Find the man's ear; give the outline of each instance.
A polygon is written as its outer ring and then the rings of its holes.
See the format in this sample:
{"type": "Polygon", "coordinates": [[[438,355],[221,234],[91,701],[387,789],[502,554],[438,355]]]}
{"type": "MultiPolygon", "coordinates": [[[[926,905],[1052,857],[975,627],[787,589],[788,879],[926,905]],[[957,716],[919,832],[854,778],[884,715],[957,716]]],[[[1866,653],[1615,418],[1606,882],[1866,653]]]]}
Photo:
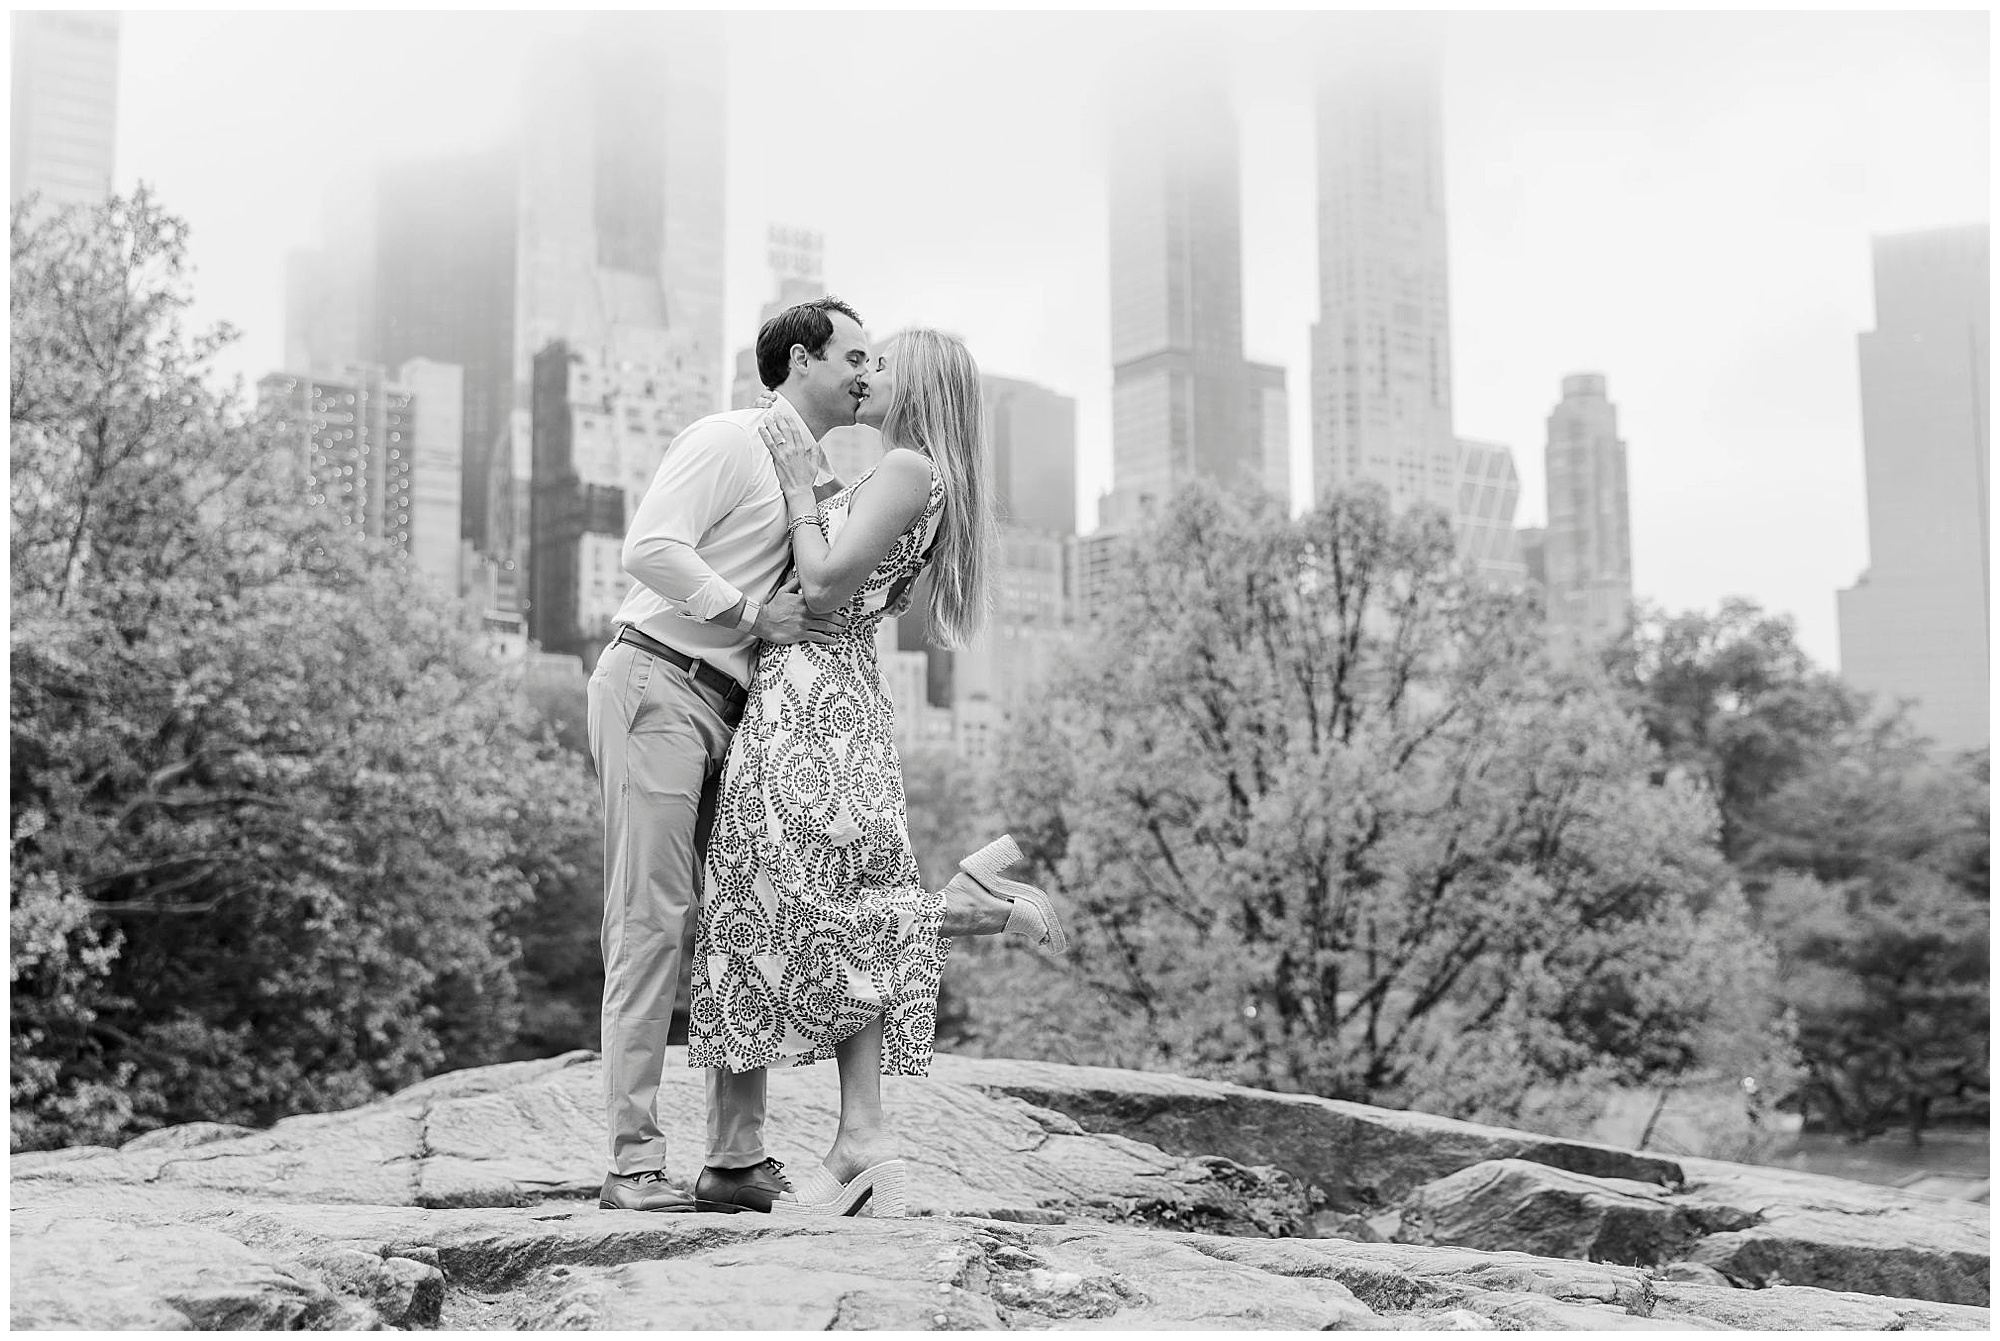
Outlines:
{"type": "Polygon", "coordinates": [[[792,345],[789,357],[789,365],[793,371],[802,375],[809,371],[810,357],[803,343],[792,345]]]}

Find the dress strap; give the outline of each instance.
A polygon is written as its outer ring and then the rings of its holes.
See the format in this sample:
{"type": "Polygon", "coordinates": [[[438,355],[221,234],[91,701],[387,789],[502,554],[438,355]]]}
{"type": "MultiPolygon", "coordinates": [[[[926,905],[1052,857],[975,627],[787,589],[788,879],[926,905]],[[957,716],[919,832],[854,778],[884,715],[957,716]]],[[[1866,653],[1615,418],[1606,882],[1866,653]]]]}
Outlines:
{"type": "Polygon", "coordinates": [[[926,565],[932,556],[941,535],[941,521],[944,504],[944,488],[942,478],[934,461],[926,454],[926,461],[931,473],[930,496],[925,506],[926,522],[931,531],[930,538],[919,560],[919,567],[926,565]]]}

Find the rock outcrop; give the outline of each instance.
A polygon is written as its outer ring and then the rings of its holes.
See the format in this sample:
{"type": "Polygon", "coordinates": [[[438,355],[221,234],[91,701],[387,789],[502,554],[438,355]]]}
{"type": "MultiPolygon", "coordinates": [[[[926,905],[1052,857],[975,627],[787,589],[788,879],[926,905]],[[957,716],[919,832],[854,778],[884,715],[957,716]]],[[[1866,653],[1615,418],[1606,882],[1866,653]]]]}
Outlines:
{"type": "MultiPolygon", "coordinates": [[[[123,1146],[16,1155],[12,1162],[12,1324],[17,1327],[825,1328],[1183,1327],[1507,1329],[1730,1328],[1987,1329],[1986,1208],[1799,1174],[1657,1155],[1179,1077],[1037,1063],[940,1058],[931,1080],[888,1082],[887,1100],[912,1158],[916,1202],[911,1219],[816,1222],[781,1216],[653,1215],[595,1209],[604,1167],[596,1058],[578,1054],[440,1076],[361,1109],[289,1119],[261,1132],[206,1122],[149,1134],[123,1146]]],[[[774,1153],[804,1160],[832,1139],[836,1098],[830,1067],[771,1076],[774,1153]]],[[[673,1055],[660,1105],[671,1177],[697,1171],[703,1088],[673,1055]]]]}

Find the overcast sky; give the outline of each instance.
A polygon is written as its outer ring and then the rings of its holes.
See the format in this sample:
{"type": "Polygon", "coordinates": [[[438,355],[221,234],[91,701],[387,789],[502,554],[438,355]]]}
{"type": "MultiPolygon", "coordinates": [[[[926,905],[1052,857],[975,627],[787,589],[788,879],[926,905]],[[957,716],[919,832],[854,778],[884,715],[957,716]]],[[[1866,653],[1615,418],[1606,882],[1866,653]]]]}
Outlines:
{"type": "MultiPolygon", "coordinates": [[[[1679,611],[1741,593],[1794,616],[1816,661],[1838,665],[1834,594],[1868,562],[1854,336],[1873,325],[1869,234],[1985,220],[1989,191],[1988,18],[1984,13],[1480,13],[1441,18],[1456,432],[1510,445],[1523,483],[1518,523],[1544,519],[1543,424],[1567,372],[1604,372],[1628,447],[1637,593],[1679,611]]],[[[1110,482],[1108,293],[1101,92],[1110,76],[1195,41],[1235,69],[1242,153],[1246,352],[1290,369],[1295,494],[1307,494],[1309,326],[1317,314],[1310,63],[1331,46],[1368,40],[1349,15],[813,13],[729,15],[727,344],[747,345],[771,288],[762,239],[768,222],[815,228],[826,236],[826,281],[880,330],[920,321],[964,334],[986,370],[1040,382],[1077,398],[1082,517],[1110,482]]],[[[224,370],[253,380],[283,359],[283,255],[317,241],[323,196],[369,162],[497,141],[509,131],[537,43],[574,16],[484,12],[128,13],[123,24],[117,179],[122,189],[143,178],[191,224],[200,317],[243,329],[224,370]]]]}

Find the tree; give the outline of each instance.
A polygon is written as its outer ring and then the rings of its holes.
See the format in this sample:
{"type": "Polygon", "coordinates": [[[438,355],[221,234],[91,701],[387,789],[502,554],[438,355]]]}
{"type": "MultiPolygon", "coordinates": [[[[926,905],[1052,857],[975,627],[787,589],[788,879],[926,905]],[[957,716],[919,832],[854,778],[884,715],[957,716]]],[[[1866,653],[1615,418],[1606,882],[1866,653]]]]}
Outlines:
{"type": "Polygon", "coordinates": [[[1800,1019],[1800,1045],[1807,1064],[1806,1106],[1858,1140],[1903,1124],[1918,1143],[1939,1104],[1983,1101],[1990,1088],[1989,908],[1934,872],[1919,870],[1896,882],[1854,881],[1830,887],[1805,874],[1781,877],[1771,892],[1766,920],[1780,947],[1785,993],[1800,1019]]]}
{"type": "Polygon", "coordinates": [[[986,1045],[1117,1064],[1166,1066],[1277,1088],[1457,1111],[1520,1103],[1524,1084],[1589,1076],[1634,1079],[1708,1064],[1721,1054],[1780,1072],[1790,1061],[1770,998],[1768,957],[1714,848],[1714,805],[1696,786],[1652,777],[1659,759],[1600,678],[1550,669],[1531,598],[1485,589],[1454,561],[1448,522],[1433,512],[1394,517],[1378,490],[1340,496],[1294,523],[1266,504],[1192,487],[1133,546],[1132,563],[1096,645],[1119,653],[1059,678],[1045,720],[1025,723],[1011,743],[997,798],[1009,829],[1079,911],[1073,974],[1002,983],[974,1008],[986,1045]],[[1476,1052],[1492,1083],[1480,1087],[1460,1065],[1476,1052]],[[1008,1007],[1032,992],[1044,1025],[1008,1007]]]}
{"type": "Polygon", "coordinates": [[[35,224],[17,207],[11,227],[13,671],[11,714],[14,1145],[121,1139],[135,1129],[196,1118],[263,1122],[285,1112],[348,1105],[437,1069],[500,1056],[515,1028],[514,943],[499,919],[532,895],[526,871],[590,822],[573,763],[528,731],[518,692],[492,669],[448,601],[429,592],[401,558],[310,504],[290,459],[232,396],[210,386],[207,363],[229,333],[186,337],[183,229],[144,193],[35,224]]]}
{"type": "Polygon", "coordinates": [[[1894,717],[1828,740],[1819,758],[1765,802],[1747,862],[1772,885],[1765,897],[1765,922],[1780,949],[1785,997],[1800,1021],[1800,1045],[1809,1069],[1804,1105],[1859,1140],[1903,1123],[1915,1142],[1940,1111],[1982,1116],[1989,1087],[1989,786],[1984,751],[1939,761],[1894,717]]]}
{"type": "Polygon", "coordinates": [[[957,861],[983,845],[992,835],[981,832],[986,805],[974,770],[949,752],[919,745],[900,751],[910,837],[924,880],[931,889],[942,885],[957,871],[957,861]]]}
{"type": "Polygon", "coordinates": [[[1807,1074],[1803,1105],[1861,1139],[1902,1121],[1918,1136],[1941,1104],[1976,1109],[1987,1091],[1988,760],[1984,750],[1944,759],[1914,730],[1902,705],[1885,710],[1810,662],[1796,644],[1792,623],[1735,598],[1714,614],[1643,615],[1631,647],[1609,657],[1611,672],[1668,762],[1705,781],[1721,807],[1724,847],[1780,953],[1783,1000],[1794,1015],[1807,1074]]]}
{"type": "Polygon", "coordinates": [[[1892,885],[1923,871],[1945,879],[1981,903],[1988,899],[1988,786],[1984,751],[1939,761],[1900,715],[1869,720],[1823,738],[1808,762],[1754,810],[1741,865],[1753,873],[1800,872],[1832,884],[1856,880],[1892,885]]]}
{"type": "Polygon", "coordinates": [[[1720,808],[1722,852],[1733,861],[1740,861],[1758,835],[1757,809],[1765,800],[1818,759],[1829,737],[1858,728],[1871,712],[1869,698],[1815,667],[1797,644],[1795,624],[1789,617],[1768,615],[1752,601],[1730,597],[1713,616],[1697,611],[1668,616],[1654,609],[1641,610],[1630,638],[1611,647],[1605,663],[1628,708],[1638,715],[1661,754],[1662,769],[1678,768],[1708,785],[1720,808]]]}

